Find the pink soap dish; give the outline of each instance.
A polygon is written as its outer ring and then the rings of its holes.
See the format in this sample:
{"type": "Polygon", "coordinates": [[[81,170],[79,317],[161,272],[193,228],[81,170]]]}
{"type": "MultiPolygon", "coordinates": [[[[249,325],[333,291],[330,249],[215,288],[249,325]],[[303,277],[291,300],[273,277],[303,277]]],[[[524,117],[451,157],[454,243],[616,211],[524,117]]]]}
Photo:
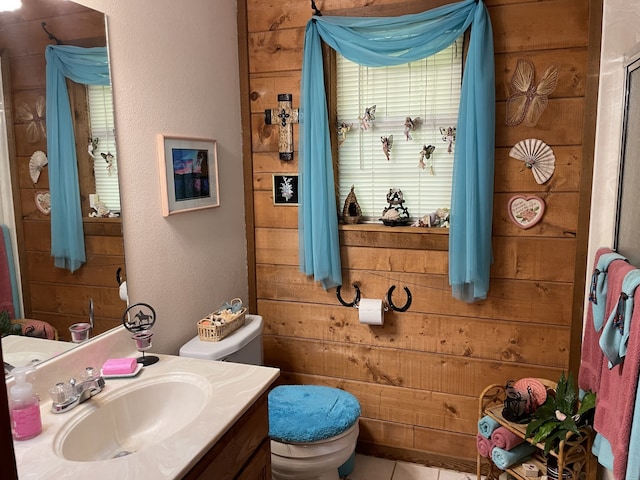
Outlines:
{"type": "Polygon", "coordinates": [[[101,371],[102,377],[107,378],[129,378],[134,377],[139,374],[140,370],[141,371],[143,367],[143,365],[138,363],[134,371],[130,373],[105,374],[104,374],[102,370],[101,371]]]}

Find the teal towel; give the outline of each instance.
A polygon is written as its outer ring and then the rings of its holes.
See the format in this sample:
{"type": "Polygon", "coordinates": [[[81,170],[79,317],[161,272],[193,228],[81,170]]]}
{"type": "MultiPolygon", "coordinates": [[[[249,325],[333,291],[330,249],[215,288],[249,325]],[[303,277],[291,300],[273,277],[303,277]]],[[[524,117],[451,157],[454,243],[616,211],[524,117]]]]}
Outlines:
{"type": "Polygon", "coordinates": [[[491,417],[487,415],[481,418],[478,423],[478,430],[481,435],[488,439],[490,438],[493,431],[499,427],[500,425],[496,420],[491,417]]]}
{"type": "Polygon", "coordinates": [[[504,470],[508,468],[512,465],[521,461],[526,457],[534,453],[536,447],[528,443],[524,443],[510,450],[505,450],[498,447],[494,447],[491,453],[491,457],[494,464],[500,469],[504,470]]]}
{"type": "Polygon", "coordinates": [[[626,355],[634,305],[634,297],[636,288],[640,285],[640,270],[635,269],[628,272],[623,279],[620,297],[617,304],[617,308],[613,309],[605,326],[600,337],[599,344],[603,352],[609,361],[608,365],[610,369],[621,362],[626,355]]]}
{"type": "Polygon", "coordinates": [[[610,442],[601,434],[597,433],[594,439],[592,447],[592,453],[598,458],[598,462],[604,467],[610,470],[613,470],[614,458],[610,442]]]}
{"type": "Polygon", "coordinates": [[[336,388],[311,385],[283,385],[275,388],[268,394],[269,426],[269,434],[272,439],[286,443],[304,443],[324,440],[342,433],[356,423],[360,415],[360,405],[357,399],[352,394],[336,388]]]}

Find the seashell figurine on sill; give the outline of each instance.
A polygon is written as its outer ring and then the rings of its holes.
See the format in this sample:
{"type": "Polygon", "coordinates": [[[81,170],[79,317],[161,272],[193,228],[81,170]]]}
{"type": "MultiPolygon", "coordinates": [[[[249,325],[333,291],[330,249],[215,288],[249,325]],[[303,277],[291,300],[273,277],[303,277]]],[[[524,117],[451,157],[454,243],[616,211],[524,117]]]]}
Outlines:
{"type": "Polygon", "coordinates": [[[89,213],[89,217],[100,218],[114,218],[119,216],[118,214],[109,210],[103,202],[98,202],[92,207],[94,211],[89,213]]]}
{"type": "Polygon", "coordinates": [[[434,227],[449,228],[449,208],[440,208],[433,212],[425,215],[412,224],[411,226],[429,228],[434,227]]]}

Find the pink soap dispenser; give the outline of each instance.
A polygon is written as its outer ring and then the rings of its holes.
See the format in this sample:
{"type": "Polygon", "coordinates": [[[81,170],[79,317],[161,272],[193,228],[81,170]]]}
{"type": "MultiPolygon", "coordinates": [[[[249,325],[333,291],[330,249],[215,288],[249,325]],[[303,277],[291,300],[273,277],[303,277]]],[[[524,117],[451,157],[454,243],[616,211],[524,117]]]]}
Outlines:
{"type": "Polygon", "coordinates": [[[31,384],[26,381],[26,373],[33,369],[29,367],[16,367],[11,372],[15,380],[15,384],[9,389],[9,405],[12,435],[15,440],[25,440],[33,438],[42,432],[42,424],[40,410],[39,400],[35,393],[31,384]]]}

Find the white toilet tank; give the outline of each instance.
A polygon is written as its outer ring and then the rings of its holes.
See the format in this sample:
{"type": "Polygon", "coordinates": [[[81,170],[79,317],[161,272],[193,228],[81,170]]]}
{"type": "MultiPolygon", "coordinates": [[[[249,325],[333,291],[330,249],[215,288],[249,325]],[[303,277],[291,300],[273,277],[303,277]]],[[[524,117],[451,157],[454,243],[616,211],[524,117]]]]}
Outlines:
{"type": "Polygon", "coordinates": [[[245,317],[245,324],[228,336],[217,342],[212,342],[202,341],[196,336],[180,348],[179,355],[185,357],[195,358],[209,360],[227,361],[231,362],[256,365],[263,365],[262,330],[263,320],[262,316],[247,314],[245,317]]]}

